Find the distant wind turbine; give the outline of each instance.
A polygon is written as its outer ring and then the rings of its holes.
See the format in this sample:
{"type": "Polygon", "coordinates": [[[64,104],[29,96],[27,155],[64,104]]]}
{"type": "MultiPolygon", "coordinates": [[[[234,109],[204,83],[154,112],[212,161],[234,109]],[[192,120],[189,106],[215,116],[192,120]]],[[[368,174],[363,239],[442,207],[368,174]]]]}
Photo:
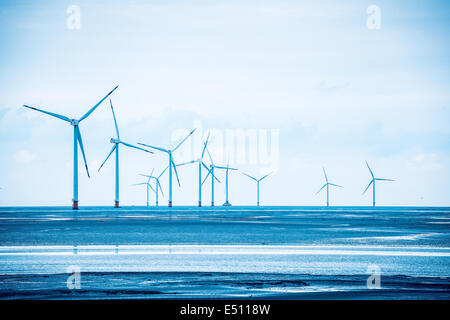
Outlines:
{"type": "Polygon", "coordinates": [[[117,208],[119,207],[119,144],[129,147],[144,151],[150,153],[154,152],[132,145],[121,140],[120,139],[119,131],[111,99],[110,100],[110,104],[113,116],[116,132],[117,138],[110,138],[110,142],[114,145],[104,161],[99,168],[98,171],[100,171],[103,166],[115,150],[115,162],[116,160],[115,167],[115,200],[114,207],[117,208]]]}
{"type": "Polygon", "coordinates": [[[148,178],[147,182],[133,184],[133,186],[144,185],[146,186],[146,206],[149,207],[149,189],[151,189],[155,192],[154,188],[151,186],[149,182],[150,182],[150,178],[148,178]]]}
{"type": "Polygon", "coordinates": [[[369,188],[372,183],[373,185],[373,207],[375,207],[375,181],[396,181],[391,179],[376,178],[373,173],[369,165],[366,160],[366,164],[369,170],[372,177],[372,179],[369,184],[364,191],[363,193],[364,195],[369,188]]]}
{"type": "Polygon", "coordinates": [[[169,199],[168,206],[172,208],[172,170],[174,170],[177,180],[179,187],[180,185],[179,178],[177,172],[175,163],[173,159],[173,152],[177,150],[194,132],[197,129],[193,129],[175,148],[171,150],[153,146],[142,143],[138,143],[138,144],[167,153],[169,157],[169,162],[168,166],[169,170],[169,199]]]}
{"type": "Polygon", "coordinates": [[[49,115],[68,122],[74,127],[74,142],[73,165],[73,200],[72,209],[78,209],[78,146],[79,144],[82,153],[88,177],[90,177],[86,159],[82,141],[81,134],[79,127],[79,123],[88,117],[102,102],[116,90],[118,86],[117,86],[112,90],[95,105],[86,113],[79,119],[71,119],[65,116],[50,112],[26,105],[24,107],[38,111],[49,115]]]}
{"type": "Polygon", "coordinates": [[[203,161],[203,159],[207,145],[209,140],[210,135],[208,132],[208,135],[203,147],[201,157],[196,160],[194,160],[183,163],[177,165],[178,167],[194,163],[198,163],[198,206],[201,207],[202,205],[202,165],[209,173],[209,169],[203,161]]]}
{"type": "Polygon", "coordinates": [[[237,170],[239,169],[229,167],[229,163],[227,163],[226,172],[226,199],[224,204],[222,205],[225,206],[231,206],[230,202],[229,201],[229,187],[228,189],[229,183],[229,170],[237,170]]]}
{"type": "Polygon", "coordinates": [[[343,188],[343,186],[335,184],[329,182],[327,176],[325,169],[323,167],[323,171],[325,178],[326,183],[318,190],[316,194],[318,194],[322,189],[326,187],[327,197],[326,204],[328,208],[329,205],[329,186],[334,186],[343,188]]]}
{"type": "MultiPolygon", "coordinates": [[[[228,169],[230,169],[229,167],[217,166],[214,163],[212,159],[212,157],[209,151],[208,147],[206,147],[206,151],[210,160],[209,170],[208,173],[202,183],[203,184],[204,184],[209,176],[210,174],[211,176],[211,206],[214,206],[214,179],[218,181],[220,184],[220,180],[214,175],[214,170],[216,169],[220,169],[227,170],[227,174],[228,173],[228,169]]],[[[233,170],[235,170],[234,167],[233,170]]]]}
{"type": "Polygon", "coordinates": [[[156,197],[155,201],[155,205],[157,206],[159,205],[158,194],[158,189],[160,190],[163,196],[165,196],[164,195],[159,179],[168,168],[167,166],[160,174],[159,176],[153,176],[153,169],[152,172],[150,175],[140,174],[142,176],[148,177],[148,181],[147,182],[148,186],[150,186],[155,193],[156,197]],[[152,188],[150,184],[150,180],[152,179],[155,179],[155,189],[152,188]]]}
{"type": "Polygon", "coordinates": [[[260,187],[259,189],[260,181],[261,181],[271,174],[273,173],[269,173],[262,177],[263,178],[258,179],[245,173],[242,173],[257,182],[257,206],[259,206],[260,202],[260,191],[259,193],[260,187]]]}

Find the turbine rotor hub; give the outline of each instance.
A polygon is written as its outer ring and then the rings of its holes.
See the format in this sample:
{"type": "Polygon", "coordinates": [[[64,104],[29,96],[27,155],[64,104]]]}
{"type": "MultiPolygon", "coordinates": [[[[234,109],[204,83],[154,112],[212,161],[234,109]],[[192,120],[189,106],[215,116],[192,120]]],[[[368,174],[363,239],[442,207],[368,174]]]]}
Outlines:
{"type": "Polygon", "coordinates": [[[75,119],[71,119],[70,122],[72,126],[75,126],[79,124],[79,120],[75,119]]]}

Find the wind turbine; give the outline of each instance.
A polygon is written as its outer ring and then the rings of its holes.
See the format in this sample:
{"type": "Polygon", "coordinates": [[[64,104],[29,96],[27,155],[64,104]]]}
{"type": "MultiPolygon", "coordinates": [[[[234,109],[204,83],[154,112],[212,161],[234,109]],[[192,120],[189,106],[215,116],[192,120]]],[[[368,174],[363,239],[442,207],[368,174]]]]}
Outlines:
{"type": "Polygon", "coordinates": [[[159,180],[160,178],[167,169],[169,167],[166,167],[161,173],[159,176],[153,176],[153,169],[152,172],[150,175],[140,174],[142,176],[148,177],[147,185],[155,192],[156,198],[155,204],[158,206],[158,189],[161,190],[162,195],[164,196],[164,194],[159,180]],[[155,189],[152,188],[150,184],[150,180],[152,179],[155,179],[155,189]]]}
{"type": "Polygon", "coordinates": [[[78,209],[78,146],[79,144],[82,153],[85,165],[86,170],[88,177],[90,177],[86,159],[82,141],[81,134],[79,127],[79,123],[88,117],[102,102],[116,90],[118,86],[117,86],[112,90],[95,105],[79,119],[71,119],[65,116],[58,114],[46,111],[33,107],[26,105],[24,107],[38,111],[49,115],[68,122],[73,126],[74,130],[73,167],[73,200],[72,209],[78,209]]]}
{"type": "Polygon", "coordinates": [[[149,207],[149,189],[152,189],[155,193],[155,191],[152,186],[151,186],[149,182],[150,182],[150,178],[148,178],[147,182],[133,184],[134,186],[141,185],[146,185],[146,193],[147,197],[146,206],[149,207]]]}
{"type": "Polygon", "coordinates": [[[169,199],[168,206],[172,208],[172,169],[174,170],[177,180],[179,187],[180,185],[179,178],[177,173],[176,166],[173,159],[173,152],[177,150],[194,132],[197,129],[193,129],[181,142],[179,142],[177,146],[173,149],[166,149],[149,145],[142,143],[138,143],[138,144],[154,149],[167,153],[169,157],[169,166],[168,164],[169,172],[169,199]]]}
{"type": "Polygon", "coordinates": [[[188,164],[197,163],[198,163],[198,185],[199,183],[198,190],[199,195],[198,198],[198,206],[201,207],[202,205],[202,177],[201,173],[202,169],[202,165],[209,172],[210,170],[203,161],[203,159],[209,138],[210,135],[209,132],[206,141],[204,142],[204,146],[202,152],[201,157],[196,160],[194,160],[179,164],[176,166],[183,166],[188,164]]]}
{"type": "Polygon", "coordinates": [[[316,194],[317,194],[325,187],[326,187],[327,195],[327,202],[326,200],[327,208],[329,205],[329,186],[334,186],[343,188],[343,186],[335,184],[329,182],[327,176],[325,169],[323,167],[323,170],[325,178],[326,183],[318,190],[316,194]]]}
{"type": "Polygon", "coordinates": [[[369,184],[364,191],[363,194],[368,190],[371,184],[373,184],[373,207],[375,207],[375,181],[396,181],[391,179],[377,178],[375,177],[369,165],[366,160],[366,164],[369,170],[372,177],[372,179],[369,184]]]}
{"type": "MultiPolygon", "coordinates": [[[[223,169],[228,171],[229,167],[217,166],[215,165],[213,161],[210,153],[207,147],[206,146],[206,151],[210,160],[210,164],[208,173],[202,183],[202,184],[206,181],[210,174],[211,174],[211,206],[214,206],[214,179],[216,179],[220,184],[220,180],[214,175],[214,170],[215,168],[219,169],[223,169]]],[[[228,199],[228,194],[227,197],[228,199]]]]}
{"type": "Polygon", "coordinates": [[[228,184],[229,178],[229,170],[237,170],[239,169],[229,167],[229,163],[227,163],[226,172],[226,200],[223,206],[231,206],[228,199],[229,199],[228,194],[229,196],[228,188],[229,182],[228,184]]]}
{"type": "Polygon", "coordinates": [[[259,193],[260,188],[259,187],[260,181],[261,181],[271,174],[273,172],[266,174],[266,175],[259,179],[256,178],[245,173],[243,173],[243,174],[256,181],[257,183],[257,205],[258,207],[260,202],[259,200],[260,196],[259,198],[260,191],[259,193]]]}
{"type": "Polygon", "coordinates": [[[103,166],[115,150],[115,159],[116,163],[115,168],[115,202],[114,207],[117,208],[119,207],[119,145],[121,144],[125,146],[133,148],[144,151],[150,153],[154,152],[135,146],[120,140],[119,130],[118,127],[111,99],[110,100],[110,104],[114,120],[117,138],[110,138],[110,142],[114,145],[104,161],[99,168],[98,171],[100,171],[103,166]]]}

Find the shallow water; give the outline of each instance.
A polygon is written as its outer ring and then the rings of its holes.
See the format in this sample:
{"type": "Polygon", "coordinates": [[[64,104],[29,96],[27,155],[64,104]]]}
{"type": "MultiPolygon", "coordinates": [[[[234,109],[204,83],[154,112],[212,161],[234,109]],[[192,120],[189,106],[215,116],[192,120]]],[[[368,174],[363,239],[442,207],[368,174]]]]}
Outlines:
{"type": "Polygon", "coordinates": [[[450,257],[449,208],[386,208],[342,207],[334,208],[312,207],[255,207],[207,208],[185,207],[163,208],[128,207],[117,209],[106,207],[86,207],[74,212],[70,208],[56,207],[3,208],[0,213],[0,297],[5,299],[24,298],[40,299],[107,298],[203,298],[208,297],[237,298],[242,297],[296,299],[306,298],[421,299],[448,299],[450,295],[450,257]],[[81,290],[69,290],[66,283],[68,266],[78,266],[81,271],[81,290]],[[381,272],[381,289],[367,289],[368,268],[371,264],[379,267],[381,272]]]}

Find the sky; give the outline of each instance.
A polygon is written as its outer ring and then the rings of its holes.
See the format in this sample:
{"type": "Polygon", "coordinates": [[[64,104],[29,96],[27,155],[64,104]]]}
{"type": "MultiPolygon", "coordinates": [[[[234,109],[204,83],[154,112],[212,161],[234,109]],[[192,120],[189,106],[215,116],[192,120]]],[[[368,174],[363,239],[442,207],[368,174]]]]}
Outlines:
{"type": "MultiPolygon", "coordinates": [[[[232,166],[240,170],[230,172],[230,202],[235,205],[253,205],[256,201],[256,184],[241,172],[259,177],[272,172],[261,184],[261,205],[325,205],[326,193],[315,194],[324,183],[322,167],[326,169],[329,181],[345,187],[331,189],[330,200],[331,205],[371,206],[371,192],[362,194],[371,178],[365,163],[366,159],[376,176],[396,181],[377,183],[377,204],[389,206],[448,206],[450,183],[450,105],[450,3],[446,1],[234,1],[0,1],[0,206],[19,205],[70,205],[72,197],[73,129],[64,121],[21,107],[26,104],[78,119],[118,84],[118,89],[111,95],[122,140],[134,144],[139,142],[166,148],[174,147],[193,127],[198,129],[173,155],[177,163],[199,158],[203,141],[210,131],[210,150],[215,164],[232,166]]],[[[115,133],[109,102],[105,101],[80,126],[91,178],[87,177],[79,153],[79,205],[112,205],[114,200],[114,157],[110,158],[101,171],[97,171],[111,148],[110,139],[115,133]]],[[[145,205],[146,187],[132,185],[146,180],[139,173],[161,172],[167,165],[167,155],[156,151],[153,155],[123,147],[120,151],[120,199],[122,205],[145,205]]],[[[195,165],[178,168],[181,187],[174,185],[174,205],[195,205],[198,200],[198,173],[195,165]]],[[[225,199],[225,174],[220,170],[215,188],[215,203],[221,205],[225,199]]],[[[211,199],[210,180],[203,184],[203,200],[206,205],[211,199]]],[[[160,198],[161,205],[167,202],[168,175],[161,178],[165,198],[160,198]]]]}

